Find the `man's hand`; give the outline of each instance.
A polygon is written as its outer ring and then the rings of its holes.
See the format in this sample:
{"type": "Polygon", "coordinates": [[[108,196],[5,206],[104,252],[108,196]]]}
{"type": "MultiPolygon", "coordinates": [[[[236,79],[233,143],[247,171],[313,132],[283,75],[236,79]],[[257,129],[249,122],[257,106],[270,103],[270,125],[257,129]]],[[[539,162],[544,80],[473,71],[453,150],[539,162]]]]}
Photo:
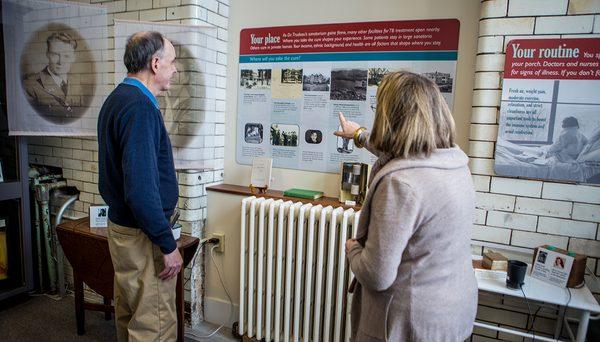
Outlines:
{"type": "Polygon", "coordinates": [[[334,135],[344,138],[349,139],[353,139],[355,131],[360,128],[360,125],[354,122],[346,120],[346,119],[342,112],[338,112],[340,113],[338,115],[341,128],[341,131],[336,131],[335,130],[334,135]]]}
{"type": "Polygon", "coordinates": [[[163,271],[157,276],[163,280],[167,280],[172,278],[176,276],[181,269],[183,264],[183,261],[178,249],[177,248],[169,254],[163,255],[163,258],[165,267],[163,271]]]}

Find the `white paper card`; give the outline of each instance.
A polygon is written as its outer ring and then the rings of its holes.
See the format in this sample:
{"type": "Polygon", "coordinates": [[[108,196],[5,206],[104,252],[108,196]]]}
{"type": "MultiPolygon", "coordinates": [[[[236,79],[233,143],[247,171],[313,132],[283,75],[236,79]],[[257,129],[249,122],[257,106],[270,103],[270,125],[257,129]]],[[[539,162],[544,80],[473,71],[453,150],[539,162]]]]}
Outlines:
{"type": "Polygon", "coordinates": [[[567,255],[543,248],[539,248],[532,270],[531,276],[533,277],[561,287],[566,287],[574,259],[572,256],[567,255]]]}
{"type": "Polygon", "coordinates": [[[270,187],[270,182],[272,166],[272,158],[261,157],[253,158],[251,178],[251,185],[255,187],[266,188],[270,187]]]}
{"type": "Polygon", "coordinates": [[[94,228],[99,227],[108,227],[108,211],[109,207],[107,206],[90,206],[90,227],[94,228]]]}

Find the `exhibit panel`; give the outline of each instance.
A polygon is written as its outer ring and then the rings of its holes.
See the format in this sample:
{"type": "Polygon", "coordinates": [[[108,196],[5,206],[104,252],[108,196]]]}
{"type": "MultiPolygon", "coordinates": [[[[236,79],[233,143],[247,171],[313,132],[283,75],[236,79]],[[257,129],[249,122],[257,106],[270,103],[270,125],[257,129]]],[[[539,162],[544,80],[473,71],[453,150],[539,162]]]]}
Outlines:
{"type": "Polygon", "coordinates": [[[459,28],[458,19],[348,23],[243,29],[240,36],[240,43],[236,158],[239,164],[251,164],[253,157],[272,157],[275,167],[333,173],[339,172],[340,162],[360,162],[372,164],[377,158],[367,151],[356,149],[352,140],[333,136],[339,125],[338,113],[342,112],[348,119],[368,128],[372,126],[377,104],[376,95],[379,84],[385,75],[391,72],[405,70],[423,75],[436,83],[449,106],[453,107],[459,28]]]}

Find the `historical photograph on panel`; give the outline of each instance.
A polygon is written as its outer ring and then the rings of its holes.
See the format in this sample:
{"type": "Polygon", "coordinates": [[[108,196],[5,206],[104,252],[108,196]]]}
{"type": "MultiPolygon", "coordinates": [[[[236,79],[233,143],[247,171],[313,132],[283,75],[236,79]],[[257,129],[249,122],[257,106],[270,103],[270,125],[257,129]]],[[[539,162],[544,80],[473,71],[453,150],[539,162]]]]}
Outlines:
{"type": "Polygon", "coordinates": [[[330,96],[331,100],[341,100],[362,101],[366,100],[367,78],[367,69],[333,69],[331,72],[331,89],[330,96]]]}
{"type": "Polygon", "coordinates": [[[368,71],[368,85],[378,87],[381,82],[384,76],[392,71],[389,70],[391,69],[385,68],[369,68],[368,71]]]}
{"type": "Polygon", "coordinates": [[[26,45],[24,52],[21,57],[21,78],[23,90],[29,103],[41,117],[57,124],[68,123],[79,119],[88,108],[93,98],[96,89],[95,68],[90,52],[85,40],[72,28],[62,24],[52,24],[43,27],[32,34],[32,38],[26,45]],[[81,65],[86,65],[86,70],[81,69],[81,65]]]}
{"type": "Polygon", "coordinates": [[[433,81],[439,88],[442,93],[452,93],[453,78],[451,74],[446,72],[432,71],[434,72],[428,72],[421,74],[425,77],[433,81]]]}
{"type": "Polygon", "coordinates": [[[305,132],[305,141],[310,144],[320,144],[322,141],[323,136],[322,131],[314,129],[310,129],[305,132]]]}
{"type": "Polygon", "coordinates": [[[263,125],[259,123],[247,123],[246,125],[245,123],[245,128],[244,139],[246,143],[258,144],[262,143],[263,139],[263,125]]]}
{"type": "MultiPolygon", "coordinates": [[[[551,130],[549,140],[545,142],[533,142],[511,141],[502,136],[498,137],[495,159],[495,169],[499,174],[521,176],[532,178],[566,180],[590,183],[600,183],[600,105],[582,105],[558,104],[554,121],[554,126],[551,130]]],[[[529,129],[525,127],[521,129],[529,129]]]]}
{"type": "MultiPolygon", "coordinates": [[[[338,153],[348,154],[353,152],[354,148],[354,144],[353,139],[341,138],[343,137],[337,137],[337,148],[336,148],[338,153]]],[[[342,130],[342,126],[338,126],[338,131],[342,130]]]]}
{"type": "Polygon", "coordinates": [[[322,72],[318,71],[304,70],[303,81],[303,91],[330,91],[330,77],[329,73],[322,72]]]}
{"type": "Polygon", "coordinates": [[[276,124],[272,124],[270,128],[270,135],[271,145],[278,146],[286,146],[297,147],[298,145],[299,125],[276,124]]]}
{"type": "Polygon", "coordinates": [[[87,136],[96,134],[96,122],[104,94],[100,94],[99,89],[105,90],[109,80],[101,74],[107,73],[108,57],[102,53],[107,50],[107,31],[106,8],[95,5],[37,0],[3,0],[3,23],[5,50],[14,52],[6,55],[6,70],[9,123],[11,134],[20,135],[76,135],[87,136]]]}
{"type": "Polygon", "coordinates": [[[247,89],[269,89],[271,86],[271,69],[242,69],[240,76],[240,87],[247,89]]]}
{"type": "Polygon", "coordinates": [[[271,96],[275,99],[299,99],[302,95],[302,79],[303,71],[302,69],[288,68],[283,68],[281,69],[273,69],[272,74],[273,80],[271,88],[271,96]]]}

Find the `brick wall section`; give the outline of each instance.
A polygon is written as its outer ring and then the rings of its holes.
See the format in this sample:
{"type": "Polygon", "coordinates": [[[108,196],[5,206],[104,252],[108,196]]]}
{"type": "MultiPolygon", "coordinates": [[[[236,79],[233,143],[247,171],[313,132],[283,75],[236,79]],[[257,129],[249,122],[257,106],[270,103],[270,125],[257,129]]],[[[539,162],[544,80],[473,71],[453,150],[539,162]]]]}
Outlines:
{"type": "MultiPolygon", "coordinates": [[[[596,275],[600,275],[600,234],[598,225],[600,221],[600,187],[535,180],[508,178],[496,176],[493,170],[495,143],[497,136],[502,81],[506,46],[511,39],[600,37],[600,1],[570,0],[491,0],[481,2],[481,10],[477,58],[469,146],[470,166],[477,192],[475,223],[472,235],[476,243],[485,247],[475,247],[473,251],[480,253],[487,247],[506,249],[508,256],[530,262],[533,248],[543,244],[549,244],[586,254],[590,257],[588,265],[596,275]]],[[[488,294],[480,296],[478,319],[494,324],[524,329],[527,323],[527,307],[518,301],[488,294]]],[[[541,310],[542,318],[536,318],[535,325],[536,333],[552,334],[554,327],[551,310],[541,310]]],[[[523,341],[523,338],[476,328],[472,341],[504,339],[523,341]]],[[[585,281],[597,298],[600,298],[600,288],[588,274],[585,281]]]]}
{"type": "MultiPolygon", "coordinates": [[[[96,4],[108,7],[108,30],[109,38],[107,56],[114,56],[114,30],[113,19],[167,22],[174,22],[183,24],[202,25],[208,23],[218,27],[214,34],[214,46],[208,47],[217,51],[216,63],[220,65],[214,85],[217,89],[215,131],[209,146],[214,149],[214,169],[207,171],[186,170],[177,172],[180,195],[178,206],[181,212],[180,221],[183,225],[184,232],[200,237],[204,235],[204,224],[206,216],[206,194],[205,187],[222,181],[223,177],[225,101],[229,0],[121,0],[115,1],[82,0],[78,2],[96,4]]],[[[63,173],[69,184],[77,187],[81,192],[80,198],[66,215],[73,217],[81,217],[88,214],[90,205],[104,203],[98,191],[98,148],[96,138],[29,137],[29,162],[62,167],[63,173]]],[[[186,269],[186,301],[191,303],[191,322],[194,327],[203,319],[202,303],[204,266],[202,255],[198,256],[193,269],[186,269]]],[[[114,72],[107,75],[112,85],[121,81],[114,79],[114,72]]],[[[94,296],[90,294],[92,301],[94,296]]]]}

